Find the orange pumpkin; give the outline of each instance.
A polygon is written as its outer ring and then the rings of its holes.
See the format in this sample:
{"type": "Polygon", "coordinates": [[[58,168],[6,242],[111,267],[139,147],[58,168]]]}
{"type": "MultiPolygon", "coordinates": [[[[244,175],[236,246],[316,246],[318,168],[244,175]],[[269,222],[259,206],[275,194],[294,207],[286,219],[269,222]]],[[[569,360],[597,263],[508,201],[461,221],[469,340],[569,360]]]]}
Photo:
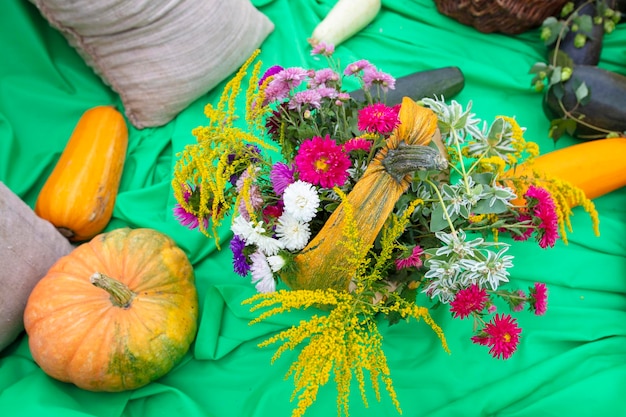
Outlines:
{"type": "Polygon", "coordinates": [[[338,269],[337,265],[344,265],[346,254],[344,247],[337,244],[337,240],[345,233],[346,223],[346,203],[352,210],[357,229],[364,245],[368,247],[373,243],[399,198],[409,187],[413,172],[419,169],[442,169],[446,167],[447,161],[438,150],[428,146],[437,131],[437,117],[430,109],[420,106],[410,98],[404,97],[399,114],[400,124],[388,139],[386,145],[379,151],[362,176],[347,196],[346,202],[342,202],[332,214],[320,231],[294,259],[294,267],[281,275],[281,279],[292,289],[318,289],[331,288],[339,290],[347,290],[354,273],[343,268],[338,269]]]}
{"type": "Polygon", "coordinates": [[[90,391],[121,391],[140,387],[164,375],[172,369],[187,352],[196,334],[198,311],[198,301],[192,266],[184,252],[166,235],[151,229],[132,229],[125,228],[98,235],[56,262],[34,288],[28,300],[24,315],[24,323],[32,356],[45,373],[54,378],[90,391]]]}
{"type": "Polygon", "coordinates": [[[127,150],[128,132],[124,117],[112,106],[97,106],[84,112],[77,124],[61,156],[39,194],[34,209],[37,215],[53,224],[65,236],[70,240],[76,242],[88,240],[104,230],[111,217],[121,178],[127,150]]]}

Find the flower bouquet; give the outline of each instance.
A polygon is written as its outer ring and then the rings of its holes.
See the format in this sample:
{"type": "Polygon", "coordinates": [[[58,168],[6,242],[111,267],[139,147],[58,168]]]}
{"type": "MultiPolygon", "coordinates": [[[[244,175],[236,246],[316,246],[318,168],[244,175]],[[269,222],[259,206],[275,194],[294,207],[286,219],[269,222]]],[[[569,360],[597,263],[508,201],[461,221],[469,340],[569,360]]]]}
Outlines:
{"type": "Polygon", "coordinates": [[[559,236],[566,240],[572,206],[582,204],[597,221],[593,205],[581,192],[561,180],[516,173],[514,168],[523,161],[531,161],[539,152],[537,145],[523,138],[524,130],[513,117],[501,116],[488,125],[471,113],[471,101],[465,108],[457,102],[446,103],[444,97],[424,98],[418,102],[406,97],[399,103],[385,103],[386,92],[395,87],[395,79],[364,59],[339,67],[331,45],[317,44],[311,53],[329,64],[320,69],[270,67],[263,72],[256,51],[227,85],[218,104],[205,106],[208,124],[192,131],[197,140],[179,153],[172,184],[178,203],[174,210],[181,223],[214,238],[219,248],[218,226],[229,220],[233,236],[229,243],[236,275],[249,276],[259,293],[245,301],[258,314],[253,323],[293,309],[315,308],[312,317],[265,340],[260,346],[279,344],[274,359],[289,349],[302,349],[290,369],[297,401],[293,416],[302,415],[315,399],[319,388],[333,377],[337,385],[338,412],[347,414],[351,381],[355,377],[365,402],[365,380],[369,380],[378,398],[381,381],[400,412],[378,327],[382,321],[394,324],[413,318],[424,321],[448,351],[444,331],[429,315],[430,308],[445,306],[455,318],[471,320],[467,340],[487,347],[492,357],[508,359],[517,349],[521,330],[512,314],[527,309],[539,316],[547,311],[547,287],[539,282],[527,290],[505,288],[514,259],[505,240],[535,239],[542,248],[552,247],[559,236]],[[357,101],[341,86],[349,76],[360,82],[365,99],[357,101]],[[235,107],[240,93],[245,101],[245,113],[239,114],[235,107]],[[417,299],[426,298],[428,306],[417,305],[417,299]]]}

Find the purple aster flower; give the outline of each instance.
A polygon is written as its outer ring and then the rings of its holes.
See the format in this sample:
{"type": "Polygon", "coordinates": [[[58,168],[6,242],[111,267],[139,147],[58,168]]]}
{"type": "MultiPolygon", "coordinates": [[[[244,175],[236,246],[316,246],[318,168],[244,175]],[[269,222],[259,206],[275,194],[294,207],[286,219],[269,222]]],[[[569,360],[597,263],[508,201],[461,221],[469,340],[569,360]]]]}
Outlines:
{"type": "Polygon", "coordinates": [[[294,182],[295,168],[282,162],[277,162],[272,168],[270,173],[270,177],[274,191],[277,196],[281,196],[287,187],[294,182]]]}
{"type": "Polygon", "coordinates": [[[234,235],[230,242],[230,248],[233,254],[233,264],[234,272],[243,277],[247,275],[250,269],[244,250],[246,245],[245,241],[238,235],[234,235]]]}
{"type": "Polygon", "coordinates": [[[274,65],[266,70],[265,72],[259,80],[258,82],[259,86],[262,85],[265,80],[271,76],[275,75],[284,69],[282,66],[278,65],[274,65]]]}

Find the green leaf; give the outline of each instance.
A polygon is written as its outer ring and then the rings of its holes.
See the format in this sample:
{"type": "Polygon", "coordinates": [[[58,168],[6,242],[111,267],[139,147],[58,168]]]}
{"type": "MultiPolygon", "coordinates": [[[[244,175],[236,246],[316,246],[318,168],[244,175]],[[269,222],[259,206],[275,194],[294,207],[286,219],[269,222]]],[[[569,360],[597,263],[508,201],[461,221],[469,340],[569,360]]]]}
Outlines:
{"type": "Polygon", "coordinates": [[[484,172],[486,173],[473,173],[471,176],[474,181],[478,184],[482,184],[487,185],[491,184],[493,182],[494,174],[489,172],[484,172]]]}
{"type": "Polygon", "coordinates": [[[543,72],[547,72],[548,70],[548,65],[542,62],[537,62],[530,68],[529,73],[530,74],[537,74],[543,71],[543,72]]]}
{"type": "Polygon", "coordinates": [[[577,125],[576,120],[572,119],[555,119],[551,121],[550,131],[549,129],[549,135],[553,140],[556,143],[561,136],[566,133],[572,136],[575,130],[577,125]]]}
{"type": "Polygon", "coordinates": [[[476,214],[497,214],[505,212],[507,210],[507,206],[502,201],[498,200],[490,207],[488,199],[481,199],[473,208],[473,212],[476,214]]]}
{"type": "Polygon", "coordinates": [[[588,88],[584,81],[580,82],[581,81],[576,80],[575,86],[575,90],[574,90],[577,101],[579,103],[583,105],[589,102],[590,98],[590,93],[588,88]]]}
{"type": "Polygon", "coordinates": [[[575,23],[578,24],[579,28],[578,32],[581,32],[589,36],[592,34],[593,28],[593,20],[591,16],[589,15],[578,15],[574,20],[575,23]]]}
{"type": "Polygon", "coordinates": [[[435,204],[431,217],[429,228],[431,232],[436,232],[445,229],[448,225],[447,221],[444,216],[444,212],[443,207],[440,203],[435,204]]]}

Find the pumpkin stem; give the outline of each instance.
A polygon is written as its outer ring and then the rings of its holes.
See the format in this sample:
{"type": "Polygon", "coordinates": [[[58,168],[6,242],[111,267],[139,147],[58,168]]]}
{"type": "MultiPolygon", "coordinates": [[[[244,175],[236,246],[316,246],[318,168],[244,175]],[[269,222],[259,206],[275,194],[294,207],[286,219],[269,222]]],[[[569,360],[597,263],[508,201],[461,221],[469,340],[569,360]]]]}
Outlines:
{"type": "Polygon", "coordinates": [[[99,272],[95,272],[90,278],[90,281],[93,285],[106,291],[110,294],[110,299],[115,306],[123,308],[128,308],[136,295],[127,285],[113,278],[99,272]]]}
{"type": "Polygon", "coordinates": [[[66,238],[70,239],[74,237],[75,235],[75,234],[71,229],[64,227],[57,227],[57,230],[66,238]]]}
{"type": "Polygon", "coordinates": [[[420,145],[410,145],[405,142],[401,142],[396,149],[389,149],[382,162],[385,169],[396,181],[401,182],[406,175],[418,170],[443,170],[447,168],[448,162],[440,153],[438,150],[428,146],[420,145]]]}

